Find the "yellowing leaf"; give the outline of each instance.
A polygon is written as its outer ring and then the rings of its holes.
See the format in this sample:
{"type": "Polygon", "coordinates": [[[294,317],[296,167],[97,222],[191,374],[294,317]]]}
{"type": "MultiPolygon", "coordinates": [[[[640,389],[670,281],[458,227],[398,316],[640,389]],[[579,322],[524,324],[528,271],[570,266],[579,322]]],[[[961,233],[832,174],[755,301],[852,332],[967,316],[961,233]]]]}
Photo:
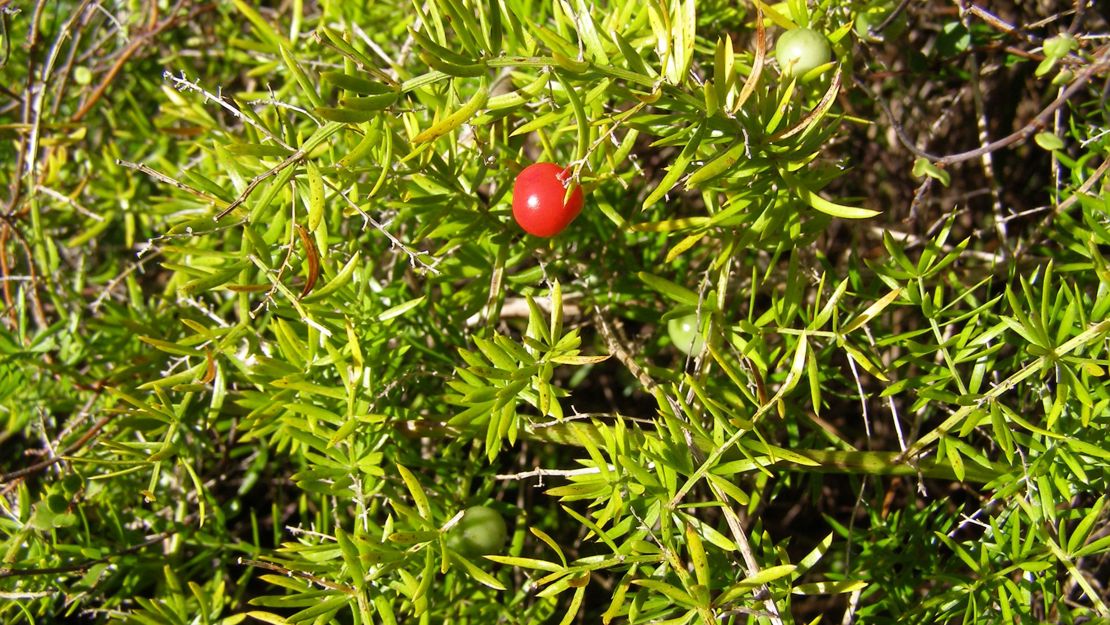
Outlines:
{"type": "Polygon", "coordinates": [[[449,115],[413,137],[412,142],[416,144],[432,141],[458,128],[476,114],[478,110],[486,104],[489,94],[489,90],[484,78],[482,83],[473,96],[461,107],[449,115]]]}
{"type": "Polygon", "coordinates": [[[858,219],[874,217],[879,214],[879,211],[868,209],[848,206],[835,203],[824,198],[815,192],[802,189],[801,194],[804,200],[811,206],[817,210],[835,217],[847,219],[858,219]]]}

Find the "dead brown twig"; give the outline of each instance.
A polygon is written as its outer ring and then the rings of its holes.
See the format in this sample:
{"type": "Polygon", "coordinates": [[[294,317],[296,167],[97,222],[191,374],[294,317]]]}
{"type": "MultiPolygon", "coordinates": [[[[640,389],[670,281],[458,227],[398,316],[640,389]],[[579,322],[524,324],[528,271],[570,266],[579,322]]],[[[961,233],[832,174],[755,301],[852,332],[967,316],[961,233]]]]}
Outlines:
{"type": "Polygon", "coordinates": [[[0,475],[0,484],[12,482],[48,468],[61,461],[81,448],[97,434],[110,420],[112,416],[108,415],[101,418],[95,423],[77,440],[66,448],[62,453],[24,468],[0,475]]]}
{"type": "Polygon", "coordinates": [[[7,311],[13,328],[18,324],[18,317],[10,287],[10,267],[7,256],[7,242],[12,235],[22,248],[26,259],[28,276],[32,286],[28,291],[31,304],[31,311],[37,324],[41,327],[48,325],[42,303],[34,286],[37,279],[31,247],[24,235],[16,226],[13,220],[6,216],[0,214],[0,274],[3,284],[2,290],[7,311]]]}
{"type": "Polygon", "coordinates": [[[21,577],[41,575],[53,575],[83,571],[97,564],[109,562],[114,558],[134,553],[164,540],[173,534],[170,530],[151,537],[141,543],[129,547],[120,551],[101,558],[86,560],[67,565],[56,567],[28,569],[13,569],[0,567],[0,579],[11,577],[21,577]]]}
{"type": "Polygon", "coordinates": [[[136,35],[118,57],[114,63],[78,110],[71,117],[70,121],[75,123],[81,121],[96,105],[130,59],[153,39],[185,18],[190,20],[200,13],[211,9],[214,5],[206,5],[195,7],[186,14],[182,15],[181,10],[188,0],[178,0],[170,10],[168,16],[164,19],[157,21],[159,14],[157,1],[150,2],[151,7],[147,29],[136,35]]]}
{"type": "Polygon", "coordinates": [[[941,167],[981,158],[985,155],[1027,140],[1040,129],[1045,127],[1053,114],[1062,107],[1078,92],[1082,89],[1098,74],[1110,68],[1110,49],[1107,49],[1094,61],[1087,65],[1059,95],[1038,114],[1018,130],[1000,139],[984,144],[977,148],[963,152],[943,156],[930,153],[914,144],[895,117],[886,102],[875,93],[860,78],[855,78],[855,84],[871,96],[880,106],[903,146],[915,156],[926,159],[941,167]]]}

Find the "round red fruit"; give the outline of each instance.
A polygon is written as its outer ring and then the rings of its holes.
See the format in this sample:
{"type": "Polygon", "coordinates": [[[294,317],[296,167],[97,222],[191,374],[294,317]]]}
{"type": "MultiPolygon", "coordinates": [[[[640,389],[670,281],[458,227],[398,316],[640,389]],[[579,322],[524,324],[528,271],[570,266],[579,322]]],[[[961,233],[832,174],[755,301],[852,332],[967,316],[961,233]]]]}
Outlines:
{"type": "Polygon", "coordinates": [[[563,231],[579,214],[583,205],[583,193],[580,186],[575,185],[568,197],[566,184],[570,176],[569,170],[553,163],[542,162],[530,165],[520,172],[515,181],[513,191],[513,217],[523,230],[531,234],[541,237],[552,237],[563,231]]]}

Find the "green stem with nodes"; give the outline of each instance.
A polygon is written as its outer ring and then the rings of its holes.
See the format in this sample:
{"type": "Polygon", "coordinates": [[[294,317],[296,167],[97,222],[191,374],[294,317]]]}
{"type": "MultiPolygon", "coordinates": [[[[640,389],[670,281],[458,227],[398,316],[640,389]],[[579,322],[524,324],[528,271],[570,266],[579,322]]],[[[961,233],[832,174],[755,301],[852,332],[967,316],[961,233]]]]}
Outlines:
{"type": "Polygon", "coordinates": [[[978,402],[963,406],[937,427],[920,438],[900,455],[904,458],[911,458],[921,454],[925,448],[959,425],[975,411],[995,400],[1046,366],[1054,363],[1077,349],[1101,340],[1110,330],[1110,318],[1093,325],[1055,349],[1052,353],[1042,356],[1031,362],[984,394],[978,402]]]}
{"type": "MultiPolygon", "coordinates": [[[[944,461],[925,459],[913,462],[901,458],[902,453],[885,451],[857,451],[802,449],[781,450],[782,454],[776,453],[776,448],[766,448],[762,455],[742,454],[739,449],[725,450],[718,454],[719,463],[738,461],[733,474],[775,469],[798,472],[854,474],[884,476],[917,476],[926,478],[957,481],[957,477],[951,465],[944,461]]],[[[595,422],[587,423],[575,421],[525,429],[521,433],[522,437],[533,441],[580,447],[584,446],[583,438],[600,447],[604,447],[606,438],[612,439],[614,435],[602,433],[614,427],[595,422]]],[[[449,437],[466,436],[469,432],[439,422],[427,421],[406,422],[407,431],[416,436],[449,437]]],[[[1006,474],[1009,469],[1000,463],[987,468],[970,461],[965,466],[964,481],[974,483],[988,483],[1006,474]]],[[[627,429],[625,434],[637,447],[662,441],[653,433],[637,429],[627,429]]],[[[708,455],[712,455],[716,447],[700,436],[693,436],[694,444],[708,455]]],[[[474,428],[474,436],[480,436],[480,428],[474,428]]]]}
{"type": "MultiPolygon", "coordinates": [[[[801,449],[784,449],[761,443],[749,446],[742,452],[737,444],[747,431],[739,430],[722,445],[715,445],[701,436],[691,434],[691,444],[708,456],[675,497],[676,503],[699,480],[723,462],[732,462],[733,474],[774,468],[800,472],[857,474],[884,476],[912,476],[955,481],[959,479],[952,465],[948,461],[920,457],[928,447],[955,428],[985,404],[995,400],[1048,365],[1078,349],[1100,340],[1110,331],[1110,320],[1105,320],[1089,327],[1048,354],[1037,358],[980,397],[980,401],[963,406],[942,423],[919,439],[902,452],[801,449]]],[[[526,439],[564,445],[585,446],[584,440],[600,447],[615,437],[609,426],[596,422],[567,421],[548,425],[526,428],[522,433],[526,439]]],[[[989,483],[1009,473],[1005,465],[993,463],[988,467],[970,461],[963,468],[965,482],[989,483]]],[[[420,436],[459,436],[467,433],[440,422],[414,421],[405,424],[410,433],[420,436]]],[[[654,433],[631,428],[625,433],[636,444],[642,446],[661,441],[654,433]]]]}

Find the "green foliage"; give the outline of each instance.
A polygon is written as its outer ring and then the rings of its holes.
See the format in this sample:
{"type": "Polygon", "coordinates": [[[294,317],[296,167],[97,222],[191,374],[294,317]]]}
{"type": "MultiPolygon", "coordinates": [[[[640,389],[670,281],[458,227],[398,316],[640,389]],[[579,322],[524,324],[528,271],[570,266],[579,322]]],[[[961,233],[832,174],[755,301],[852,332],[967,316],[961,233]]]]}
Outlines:
{"type": "Polygon", "coordinates": [[[1110,616],[1105,584],[1110,466],[1110,277],[1105,112],[1096,106],[1108,58],[1089,38],[1042,31],[1043,51],[1009,59],[1055,99],[1054,80],[1068,89],[1057,127],[1031,123],[1002,148],[1050,159],[1051,194],[1026,179],[1013,193],[1042,196],[1050,219],[1037,221],[945,209],[921,218],[933,182],[967,187],[966,156],[907,155],[885,141],[878,148],[917,189],[904,207],[876,203],[848,145],[890,111],[865,84],[881,73],[881,46],[898,27],[929,38],[928,56],[909,50],[898,68],[937,63],[936,80],[975,84],[964,61],[1016,44],[988,18],[943,13],[934,28],[898,14],[905,3],[846,0],[759,2],[525,0],[347,3],[119,3],[118,11],[64,2],[13,10],[0,2],[0,153],[6,201],[0,224],[3,311],[0,352],[0,620],[6,622],[243,623],[669,623],[853,621],[863,623],[1077,622],[1110,616]],[[521,233],[510,214],[514,175],[538,160],[566,164],[587,195],[583,214],[561,235],[546,241],[521,233]],[[794,76],[774,62],[770,43],[788,29],[811,28],[830,45],[833,59],[794,76]],[[505,518],[508,537],[475,548],[459,542],[470,509],[505,518]]]}

